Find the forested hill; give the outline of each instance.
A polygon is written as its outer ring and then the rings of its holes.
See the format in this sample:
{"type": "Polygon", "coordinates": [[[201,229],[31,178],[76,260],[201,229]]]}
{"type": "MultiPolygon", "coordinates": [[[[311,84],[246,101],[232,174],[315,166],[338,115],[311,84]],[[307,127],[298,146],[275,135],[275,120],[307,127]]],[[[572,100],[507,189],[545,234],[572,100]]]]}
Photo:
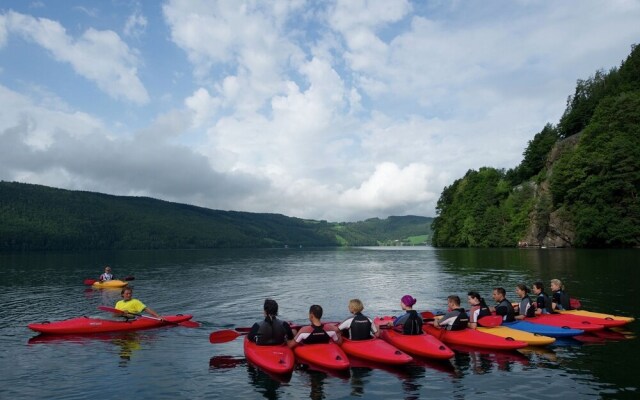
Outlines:
{"type": "Polygon", "coordinates": [[[506,171],[488,167],[468,171],[466,175],[444,189],[438,202],[433,228],[433,245],[438,246],[471,247],[526,246],[566,247],[639,247],[640,241],[640,46],[633,46],[630,55],[619,67],[607,71],[597,71],[590,79],[578,80],[575,92],[568,100],[564,113],[557,125],[547,124],[529,143],[523,154],[524,159],[516,168],[506,171]]]}
{"type": "Polygon", "coordinates": [[[255,213],[215,210],[143,197],[116,196],[90,192],[72,191],[16,182],[0,182],[0,250],[73,250],[96,249],[179,249],[247,247],[295,247],[376,245],[403,242],[407,244],[419,237],[423,242],[429,239],[431,218],[414,216],[394,217],[351,223],[333,223],[295,218],[277,214],[255,213]]]}

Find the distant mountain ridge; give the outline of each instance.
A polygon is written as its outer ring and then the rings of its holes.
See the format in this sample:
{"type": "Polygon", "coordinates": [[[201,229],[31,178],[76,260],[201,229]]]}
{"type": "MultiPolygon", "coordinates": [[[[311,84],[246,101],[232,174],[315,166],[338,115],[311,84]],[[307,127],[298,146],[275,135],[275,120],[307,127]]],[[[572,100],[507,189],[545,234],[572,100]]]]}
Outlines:
{"type": "Polygon", "coordinates": [[[418,237],[422,243],[430,239],[432,218],[416,216],[390,217],[386,219],[374,218],[359,222],[340,223],[303,219],[276,214],[216,210],[144,197],[117,196],[92,192],[74,191],[24,183],[0,181],[0,251],[17,250],[78,250],[101,249],[184,249],[209,248],[365,246],[391,244],[413,244],[418,237]]]}

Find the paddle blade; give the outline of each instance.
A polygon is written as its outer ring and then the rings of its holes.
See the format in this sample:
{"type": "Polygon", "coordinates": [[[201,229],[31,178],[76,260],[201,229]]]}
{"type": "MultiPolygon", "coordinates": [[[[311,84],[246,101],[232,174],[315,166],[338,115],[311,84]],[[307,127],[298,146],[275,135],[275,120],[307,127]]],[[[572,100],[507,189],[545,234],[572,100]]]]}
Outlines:
{"type": "Polygon", "coordinates": [[[501,325],[502,323],[502,316],[496,315],[491,315],[489,316],[485,316],[479,319],[478,322],[479,325],[485,327],[496,327],[501,325]]]}
{"type": "Polygon", "coordinates": [[[431,320],[435,319],[435,315],[431,312],[429,311],[425,311],[421,313],[421,317],[426,320],[431,320]]]}
{"type": "Polygon", "coordinates": [[[189,328],[197,328],[201,326],[201,324],[200,323],[195,321],[188,320],[186,321],[180,322],[178,325],[189,328]]]}
{"type": "Polygon", "coordinates": [[[93,279],[86,279],[82,282],[86,285],[90,285],[89,286],[94,284],[97,281],[93,279]]]}
{"type": "Polygon", "coordinates": [[[126,276],[126,277],[122,279],[125,281],[130,281],[135,280],[135,277],[131,275],[128,275],[130,276],[126,276]]]}
{"type": "Polygon", "coordinates": [[[213,344],[224,343],[234,340],[242,334],[232,330],[223,330],[221,331],[212,332],[209,337],[209,341],[213,344]]]}
{"type": "Polygon", "coordinates": [[[572,298],[570,298],[570,306],[575,309],[577,309],[581,308],[581,303],[578,299],[572,298]]]}

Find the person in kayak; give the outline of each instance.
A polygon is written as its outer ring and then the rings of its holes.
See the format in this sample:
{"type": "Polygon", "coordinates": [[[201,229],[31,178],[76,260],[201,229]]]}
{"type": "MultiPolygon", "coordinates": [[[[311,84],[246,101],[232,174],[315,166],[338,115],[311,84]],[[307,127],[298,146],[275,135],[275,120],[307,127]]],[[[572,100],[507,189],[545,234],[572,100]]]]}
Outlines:
{"type": "Polygon", "coordinates": [[[123,299],[118,301],[115,305],[115,308],[119,310],[124,312],[123,316],[126,318],[133,318],[137,315],[141,314],[142,312],[146,312],[154,317],[164,321],[164,319],[157,313],[139,300],[132,297],[133,295],[133,291],[131,287],[126,287],[121,290],[121,295],[123,299]]]}
{"type": "Polygon", "coordinates": [[[501,287],[493,288],[492,297],[496,303],[496,307],[490,307],[490,310],[498,315],[502,316],[504,322],[511,322],[515,321],[515,311],[510,301],[506,300],[506,293],[505,289],[501,287]]]}
{"type": "Polygon", "coordinates": [[[551,300],[548,295],[544,291],[544,284],[540,281],[536,281],[532,286],[532,290],[536,297],[536,309],[535,311],[536,315],[545,314],[550,314],[554,313],[551,300]]]}
{"type": "Polygon", "coordinates": [[[477,321],[482,317],[491,315],[491,311],[483,298],[479,295],[479,293],[471,290],[468,294],[468,302],[471,307],[469,313],[469,320],[468,327],[473,329],[477,329],[477,321]]]}
{"type": "Polygon", "coordinates": [[[422,329],[423,321],[419,314],[413,309],[413,305],[418,301],[410,295],[406,295],[401,298],[400,306],[406,313],[395,318],[393,322],[388,323],[389,326],[398,327],[402,327],[402,333],[406,335],[417,335],[422,334],[422,329]]]}
{"type": "Polygon", "coordinates": [[[312,305],[309,310],[309,320],[312,324],[303,327],[298,331],[293,340],[289,341],[288,345],[292,348],[300,344],[309,344],[328,343],[332,340],[338,344],[342,344],[342,339],[341,334],[337,327],[331,324],[325,325],[321,322],[323,311],[322,307],[319,305],[312,305]]]}
{"type": "Polygon", "coordinates": [[[536,308],[534,303],[533,303],[528,295],[530,291],[528,287],[524,284],[518,284],[515,290],[516,294],[520,299],[519,303],[514,307],[515,311],[519,314],[514,317],[519,320],[523,319],[526,317],[534,317],[536,308]]]}
{"type": "Polygon", "coordinates": [[[439,319],[435,319],[433,322],[434,327],[454,331],[464,330],[468,327],[469,317],[465,310],[460,305],[461,302],[459,296],[455,295],[451,295],[447,297],[448,305],[448,311],[439,319]]]}
{"type": "Polygon", "coordinates": [[[265,299],[263,307],[265,317],[263,321],[254,324],[248,334],[248,339],[259,345],[279,345],[293,339],[294,335],[289,323],[278,319],[277,316],[279,307],[277,301],[270,299],[265,299]]]}
{"type": "Polygon", "coordinates": [[[103,282],[113,280],[114,278],[114,274],[113,276],[111,267],[107,266],[106,265],[104,273],[99,276],[99,282],[103,282]]]}
{"type": "Polygon", "coordinates": [[[569,295],[565,291],[565,287],[559,279],[552,279],[550,282],[550,287],[553,293],[552,296],[552,307],[554,311],[559,310],[572,310],[573,308],[570,304],[570,299],[569,295]]]}
{"type": "Polygon", "coordinates": [[[364,340],[379,336],[378,329],[370,318],[362,314],[364,306],[361,300],[357,299],[350,299],[348,307],[350,313],[354,315],[342,322],[338,327],[339,330],[344,333],[346,332],[345,336],[352,340],[364,340]]]}

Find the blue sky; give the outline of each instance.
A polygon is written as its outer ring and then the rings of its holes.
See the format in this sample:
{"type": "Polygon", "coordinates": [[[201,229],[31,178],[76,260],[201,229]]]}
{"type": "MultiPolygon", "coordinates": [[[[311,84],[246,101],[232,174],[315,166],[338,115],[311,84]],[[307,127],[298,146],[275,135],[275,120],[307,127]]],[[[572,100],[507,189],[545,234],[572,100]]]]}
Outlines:
{"type": "Polygon", "coordinates": [[[305,218],[348,221],[408,214],[433,216],[441,190],[469,170],[487,166],[508,169],[519,164],[528,141],[548,123],[557,123],[577,82],[599,70],[618,66],[640,39],[640,1],[569,1],[299,1],[42,1],[4,0],[0,5],[0,179],[121,195],[147,196],[217,209],[277,213],[305,218]]]}

